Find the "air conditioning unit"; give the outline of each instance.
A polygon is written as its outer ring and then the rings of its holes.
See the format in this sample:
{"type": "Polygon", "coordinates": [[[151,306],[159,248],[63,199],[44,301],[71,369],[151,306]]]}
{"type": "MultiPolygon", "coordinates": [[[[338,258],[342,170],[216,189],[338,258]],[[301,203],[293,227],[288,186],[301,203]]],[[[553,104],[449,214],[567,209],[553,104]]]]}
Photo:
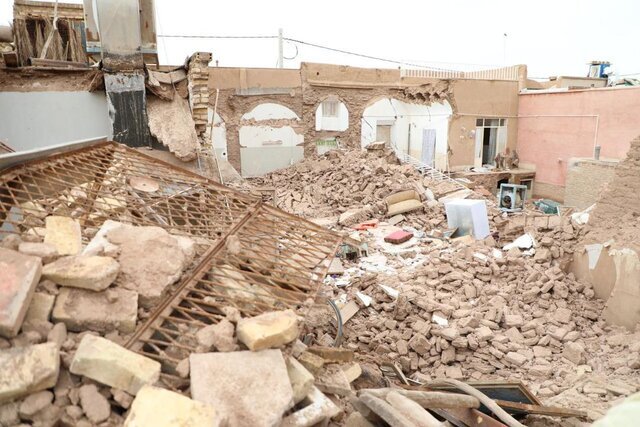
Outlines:
{"type": "Polygon", "coordinates": [[[525,185],[507,184],[501,184],[498,196],[498,205],[501,210],[507,212],[514,212],[523,210],[526,198],[527,187],[525,185]]]}

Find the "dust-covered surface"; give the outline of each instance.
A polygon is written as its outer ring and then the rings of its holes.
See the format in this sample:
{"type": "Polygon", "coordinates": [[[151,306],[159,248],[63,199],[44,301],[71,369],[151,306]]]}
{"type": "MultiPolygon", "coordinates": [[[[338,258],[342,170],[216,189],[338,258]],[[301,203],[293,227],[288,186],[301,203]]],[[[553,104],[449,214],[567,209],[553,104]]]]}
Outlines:
{"type": "Polygon", "coordinates": [[[613,247],[620,248],[627,247],[640,252],[640,192],[638,188],[640,180],[640,136],[632,141],[626,158],[616,166],[614,177],[606,186],[589,218],[587,240],[589,242],[604,243],[613,239],[613,247]]]}
{"type": "Polygon", "coordinates": [[[103,75],[101,71],[94,69],[68,71],[64,70],[51,71],[39,69],[35,67],[24,67],[19,69],[14,69],[0,68],[0,91],[30,92],[41,91],[88,91],[103,90],[104,86],[103,75]]]}
{"type": "Polygon", "coordinates": [[[166,101],[153,96],[148,96],[146,100],[150,132],[158,141],[164,145],[179,159],[185,161],[189,161],[195,159],[198,145],[198,140],[195,129],[195,125],[189,108],[188,101],[176,95],[171,101],[166,101]]]}
{"type": "MultiPolygon", "coordinates": [[[[438,199],[457,189],[422,177],[410,167],[397,164],[393,157],[356,150],[345,150],[310,158],[289,168],[277,171],[250,183],[275,187],[279,207],[350,234],[368,244],[370,256],[353,262],[342,261],[345,271],[328,277],[322,294],[342,305],[354,302],[360,310],[344,326],[343,346],[355,351],[362,367],[378,376],[376,388],[389,381],[397,383],[397,378],[383,378],[379,367],[387,363],[396,363],[407,377],[426,382],[445,377],[471,381],[509,380],[522,381],[546,404],[585,410],[590,421],[599,418],[611,404],[636,391],[640,382],[637,334],[620,327],[607,326],[601,316],[605,302],[596,298],[592,287],[579,281],[566,270],[576,246],[587,229],[567,217],[549,216],[528,209],[524,214],[504,214],[489,204],[488,211],[492,235],[483,241],[453,241],[432,237],[448,227],[443,206],[436,201],[425,200],[423,210],[406,214],[395,227],[386,223],[383,197],[400,189],[417,188],[423,195],[428,188],[438,199]],[[358,211],[357,221],[379,220],[378,226],[368,231],[357,231],[343,225],[344,212],[358,211]],[[415,237],[398,246],[385,243],[382,238],[396,229],[412,231],[415,237]],[[529,234],[535,243],[532,248],[503,250],[504,246],[525,233],[529,234]],[[381,284],[399,292],[398,297],[389,295],[381,284]]],[[[308,317],[308,330],[321,342],[328,345],[336,334],[330,309],[319,309],[308,317]]],[[[556,420],[530,417],[530,425],[580,425],[585,419],[556,420]]]]}

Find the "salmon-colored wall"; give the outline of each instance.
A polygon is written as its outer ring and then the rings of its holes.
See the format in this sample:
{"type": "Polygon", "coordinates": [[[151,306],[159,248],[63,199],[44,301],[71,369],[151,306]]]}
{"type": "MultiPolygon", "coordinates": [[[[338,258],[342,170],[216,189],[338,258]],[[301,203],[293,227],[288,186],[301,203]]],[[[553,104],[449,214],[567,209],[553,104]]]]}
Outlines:
{"type": "Polygon", "coordinates": [[[599,116],[597,144],[601,146],[601,158],[621,159],[625,157],[632,139],[640,134],[640,88],[636,87],[627,88],[609,88],[550,93],[524,94],[519,95],[519,112],[517,145],[521,164],[533,164],[536,168],[536,181],[543,183],[564,186],[566,180],[568,160],[575,157],[592,157],[594,152],[594,139],[597,120],[593,117],[526,117],[540,115],[586,115],[599,116]]]}

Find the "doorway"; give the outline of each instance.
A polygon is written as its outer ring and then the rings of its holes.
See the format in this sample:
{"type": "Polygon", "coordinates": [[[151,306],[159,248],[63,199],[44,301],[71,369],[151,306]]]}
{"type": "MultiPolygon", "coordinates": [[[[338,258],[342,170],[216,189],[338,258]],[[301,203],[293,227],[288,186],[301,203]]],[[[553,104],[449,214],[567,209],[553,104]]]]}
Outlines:
{"type": "Polygon", "coordinates": [[[421,162],[429,166],[434,167],[435,154],[436,144],[436,129],[423,129],[422,142],[421,158],[421,162]]]}
{"type": "Polygon", "coordinates": [[[474,164],[475,167],[480,167],[484,165],[495,165],[495,155],[505,151],[507,139],[507,130],[506,119],[477,119],[476,124],[476,146],[474,164]]]}

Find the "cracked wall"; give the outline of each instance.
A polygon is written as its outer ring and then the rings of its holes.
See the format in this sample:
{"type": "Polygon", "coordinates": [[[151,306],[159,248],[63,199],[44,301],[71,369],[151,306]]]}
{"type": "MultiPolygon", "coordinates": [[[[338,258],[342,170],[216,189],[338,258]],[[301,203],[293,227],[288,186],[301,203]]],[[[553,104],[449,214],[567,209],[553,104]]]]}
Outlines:
{"type": "MultiPolygon", "coordinates": [[[[431,79],[414,77],[402,78],[398,69],[369,69],[325,64],[303,63],[299,70],[275,69],[209,68],[209,105],[212,109],[218,94],[217,112],[225,124],[228,160],[236,169],[241,170],[241,152],[243,148],[239,136],[245,114],[260,104],[269,103],[279,104],[292,110],[301,120],[295,125],[282,119],[268,123],[273,127],[290,126],[303,135],[303,141],[298,145],[303,147],[305,157],[318,151],[316,141],[338,137],[342,146],[360,147],[362,138],[361,122],[365,109],[384,98],[391,98],[408,104],[427,105],[446,102],[450,105],[452,112],[448,127],[446,160],[444,164],[453,169],[473,165],[474,147],[475,141],[469,137],[469,130],[475,129],[475,118],[493,117],[517,117],[518,81],[458,80],[431,79]],[[328,99],[341,101],[348,111],[348,127],[345,131],[333,130],[320,130],[316,128],[316,117],[318,105],[328,99]]],[[[507,147],[515,148],[516,118],[509,125],[507,147]]]]}

